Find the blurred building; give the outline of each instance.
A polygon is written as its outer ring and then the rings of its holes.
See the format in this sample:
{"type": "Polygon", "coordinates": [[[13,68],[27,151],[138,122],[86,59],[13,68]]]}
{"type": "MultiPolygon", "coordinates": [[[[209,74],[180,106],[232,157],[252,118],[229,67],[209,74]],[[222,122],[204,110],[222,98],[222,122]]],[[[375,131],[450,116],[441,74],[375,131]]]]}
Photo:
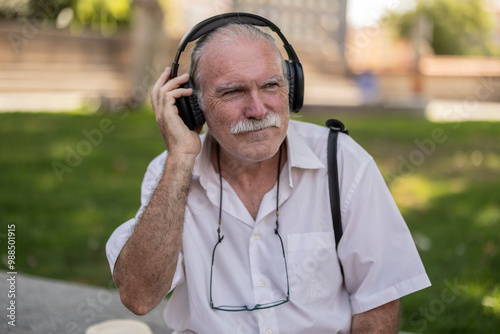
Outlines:
{"type": "MultiPolygon", "coordinates": [[[[412,42],[396,39],[384,22],[372,22],[371,26],[347,28],[346,17],[347,0],[216,0],[208,2],[203,0],[180,1],[136,0],[133,4],[131,29],[119,29],[112,35],[104,36],[95,31],[88,30],[72,31],[70,14],[62,25],[58,20],[56,26],[45,25],[43,20],[25,19],[0,21],[0,34],[6,36],[0,42],[0,110],[65,110],[86,107],[95,108],[102,106],[112,110],[121,110],[121,104],[111,104],[118,100],[125,101],[131,108],[149,99],[148,90],[165,67],[171,63],[180,39],[195,24],[213,15],[233,11],[244,11],[263,15],[277,24],[297,52],[306,72],[305,105],[357,105],[365,103],[399,104],[414,100],[415,95],[432,98],[461,99],[482,88],[477,81],[485,77],[492,93],[480,95],[483,101],[500,101],[500,90],[495,86],[500,75],[500,63],[498,59],[435,56],[429,49],[417,58],[412,42]],[[365,96],[361,94],[367,86],[372,89],[365,96]]],[[[488,0],[497,16],[498,34],[491,37],[500,41],[500,0],[488,0]]],[[[181,73],[187,70],[189,61],[186,51],[181,60],[181,73]]]]}
{"type": "MultiPolygon", "coordinates": [[[[414,41],[397,38],[387,23],[378,21],[369,26],[351,28],[347,30],[346,45],[346,59],[349,68],[353,74],[358,76],[368,72],[375,76],[378,88],[379,101],[385,104],[394,105],[412,104],[416,101],[425,103],[433,99],[459,100],[468,99],[474,99],[483,102],[500,101],[500,90],[497,83],[500,77],[500,57],[470,56],[456,56],[436,55],[428,43],[418,44],[414,41]]],[[[491,39],[500,43],[500,0],[485,0],[485,7],[495,15],[496,33],[492,34],[491,39]]]]}
{"type": "Polygon", "coordinates": [[[316,64],[321,64],[321,70],[334,73],[344,73],[346,69],[344,58],[346,27],[346,18],[347,0],[283,0],[279,1],[273,0],[234,0],[234,10],[256,13],[264,16],[278,25],[289,41],[300,53],[303,58],[308,57],[307,61],[316,64]]]}
{"type": "Polygon", "coordinates": [[[201,0],[193,0],[189,2],[169,2],[166,7],[165,24],[171,40],[179,40],[187,30],[202,20],[211,16],[231,11],[249,12],[261,15],[269,19],[279,26],[281,30],[306,63],[321,64],[321,70],[333,73],[344,73],[346,69],[344,57],[344,51],[346,31],[346,16],[347,0],[219,0],[208,2],[201,0]]]}
{"type": "Polygon", "coordinates": [[[0,111],[54,111],[78,109],[84,107],[96,108],[103,98],[123,98],[129,88],[128,78],[124,70],[130,62],[128,35],[122,32],[110,37],[105,37],[97,33],[87,32],[75,35],[66,30],[47,27],[34,20],[22,19],[0,21],[0,35],[5,38],[0,38],[0,111]]]}
{"type": "MultiPolygon", "coordinates": [[[[207,17],[230,11],[246,11],[263,15],[276,23],[296,50],[307,73],[306,85],[316,84],[325,90],[325,84],[316,74],[344,73],[347,68],[343,56],[344,52],[346,25],[346,0],[216,0],[208,2],[203,0],[179,1],[137,0],[132,3],[132,21],[130,30],[119,29],[112,35],[102,36],[96,31],[72,29],[71,22],[73,15],[70,10],[61,12],[61,17],[66,17],[64,25],[49,26],[40,20],[22,18],[0,22],[0,33],[7,37],[0,41],[0,110],[66,110],[89,106],[94,108],[116,100],[127,101],[132,106],[148,98],[147,91],[164,67],[171,63],[180,38],[194,25],[207,17]]],[[[321,104],[328,102],[319,99],[331,94],[306,88],[306,103],[313,100],[321,104]]],[[[182,65],[187,66],[188,60],[182,59],[182,65]]],[[[349,96],[344,90],[339,96],[349,96]]],[[[41,11],[41,17],[47,14],[41,11]]]]}

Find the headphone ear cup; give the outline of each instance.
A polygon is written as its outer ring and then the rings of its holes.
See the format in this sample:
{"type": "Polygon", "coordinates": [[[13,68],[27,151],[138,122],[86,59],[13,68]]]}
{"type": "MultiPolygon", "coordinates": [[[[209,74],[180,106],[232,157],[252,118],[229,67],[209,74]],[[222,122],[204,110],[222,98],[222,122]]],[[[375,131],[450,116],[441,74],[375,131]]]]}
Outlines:
{"type": "Polygon", "coordinates": [[[300,62],[287,60],[285,62],[287,69],[287,73],[289,84],[289,97],[290,111],[295,112],[295,113],[300,111],[303,105],[304,95],[304,75],[302,66],[300,62]]]}
{"type": "Polygon", "coordinates": [[[286,67],[287,73],[287,77],[289,88],[288,86],[289,102],[289,107],[292,112],[293,110],[295,91],[295,70],[291,61],[287,60],[285,60],[286,67]]]}
{"type": "Polygon", "coordinates": [[[188,97],[191,110],[192,116],[194,120],[194,127],[202,127],[205,122],[205,120],[203,112],[199,105],[198,100],[198,96],[197,92],[195,88],[194,82],[190,77],[186,85],[193,90],[193,93],[188,97]]]}
{"type": "Polygon", "coordinates": [[[200,127],[205,123],[205,119],[203,113],[200,108],[198,102],[196,91],[194,86],[194,82],[190,78],[187,83],[181,85],[180,88],[189,88],[193,89],[193,93],[187,97],[183,97],[176,99],[175,105],[177,106],[179,115],[187,127],[191,130],[195,128],[200,127]]]}
{"type": "Polygon", "coordinates": [[[305,88],[304,73],[302,65],[299,61],[293,61],[295,71],[294,72],[295,76],[294,87],[294,97],[292,111],[294,112],[298,112],[302,109],[304,101],[304,92],[305,88]]]}

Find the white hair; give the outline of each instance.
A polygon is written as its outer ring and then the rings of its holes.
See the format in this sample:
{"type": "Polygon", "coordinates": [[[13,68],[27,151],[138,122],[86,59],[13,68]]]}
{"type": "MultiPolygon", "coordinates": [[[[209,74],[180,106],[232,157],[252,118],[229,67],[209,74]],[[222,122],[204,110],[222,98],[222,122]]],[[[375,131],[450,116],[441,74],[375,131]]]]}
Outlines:
{"type": "Polygon", "coordinates": [[[191,54],[190,75],[195,84],[198,103],[202,111],[207,109],[203,99],[203,83],[205,74],[200,65],[201,59],[209,42],[217,36],[219,43],[228,43],[232,44],[243,41],[252,42],[259,40],[266,41],[275,47],[277,53],[282,61],[283,75],[287,89],[288,87],[288,81],[287,68],[285,65],[283,57],[276,42],[273,37],[261,30],[249,24],[232,23],[217,29],[205,35],[198,39],[193,48],[191,54]]]}

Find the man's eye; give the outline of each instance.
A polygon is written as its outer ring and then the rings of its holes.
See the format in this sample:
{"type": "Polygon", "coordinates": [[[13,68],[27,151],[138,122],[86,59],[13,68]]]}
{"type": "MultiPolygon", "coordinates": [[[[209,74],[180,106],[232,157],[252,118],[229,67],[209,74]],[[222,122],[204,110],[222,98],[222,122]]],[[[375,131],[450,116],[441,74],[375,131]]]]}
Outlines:
{"type": "Polygon", "coordinates": [[[267,83],[265,87],[268,88],[274,88],[279,86],[279,84],[277,83],[267,83]]]}
{"type": "Polygon", "coordinates": [[[229,90],[223,93],[223,96],[228,96],[235,95],[240,92],[242,91],[239,89],[231,89],[233,90],[229,90]]]}

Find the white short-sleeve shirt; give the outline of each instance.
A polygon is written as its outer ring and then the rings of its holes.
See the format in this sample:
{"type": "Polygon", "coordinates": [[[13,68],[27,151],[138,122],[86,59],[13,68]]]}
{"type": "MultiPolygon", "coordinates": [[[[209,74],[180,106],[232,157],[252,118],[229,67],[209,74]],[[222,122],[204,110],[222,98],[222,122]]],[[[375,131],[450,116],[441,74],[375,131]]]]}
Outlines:
{"type": "MultiPolygon", "coordinates": [[[[409,231],[372,157],[347,135],[340,134],[338,142],[338,158],[342,220],[344,232],[336,253],[329,198],[327,166],[327,138],[329,129],[308,123],[291,121],[287,134],[288,159],[280,177],[279,202],[279,231],[283,241],[288,272],[290,301],[274,308],[253,311],[233,312],[214,310],[209,306],[212,253],[217,240],[220,189],[218,175],[209,161],[210,147],[208,137],[202,136],[203,146],[195,164],[185,215],[182,246],[165,314],[166,324],[177,333],[349,333],[353,314],[361,313],[431,285],[409,231]],[[345,276],[345,286],[341,273],[338,258],[342,263],[345,276]]],[[[221,234],[225,237],[217,248],[214,265],[212,294],[215,305],[250,306],[275,302],[286,296],[286,274],[281,244],[274,231],[276,219],[276,186],[264,196],[255,221],[229,184],[223,179],[223,197],[221,234]]],[[[167,155],[166,151],[149,164],[142,186],[142,205],[137,216],[117,228],[108,241],[106,249],[111,271],[123,246],[132,232],[137,219],[147,204],[161,175],[167,155]]]]}

